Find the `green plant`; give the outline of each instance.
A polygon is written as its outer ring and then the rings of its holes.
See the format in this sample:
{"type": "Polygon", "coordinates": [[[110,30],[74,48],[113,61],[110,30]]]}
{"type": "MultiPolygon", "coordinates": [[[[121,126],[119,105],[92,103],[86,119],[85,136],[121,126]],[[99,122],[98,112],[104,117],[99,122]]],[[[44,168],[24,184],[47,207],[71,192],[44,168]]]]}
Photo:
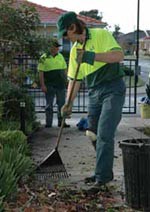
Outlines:
{"type": "Polygon", "coordinates": [[[17,179],[15,174],[15,170],[14,170],[12,165],[3,160],[2,161],[0,160],[0,189],[1,189],[0,191],[0,195],[1,199],[2,197],[4,198],[8,198],[12,193],[17,191],[17,179]]]}
{"type": "Polygon", "coordinates": [[[36,32],[37,27],[40,23],[39,15],[35,8],[30,6],[27,2],[23,1],[16,5],[15,0],[1,0],[0,9],[0,15],[1,13],[0,20],[0,77],[3,79],[9,79],[14,81],[23,80],[25,72],[19,71],[20,67],[15,65],[14,64],[14,56],[29,56],[38,60],[40,56],[48,47],[48,38],[43,37],[43,36],[36,32]],[[11,75],[12,79],[9,76],[11,75]]]}
{"type": "Polygon", "coordinates": [[[149,128],[148,126],[143,129],[145,135],[150,136],[150,126],[149,128]]]}
{"type": "Polygon", "coordinates": [[[20,122],[20,112],[17,112],[21,110],[20,106],[20,102],[25,102],[25,111],[24,109],[25,117],[25,121],[27,124],[31,123],[30,126],[32,125],[34,128],[34,123],[36,120],[35,109],[32,97],[28,95],[27,91],[8,81],[6,81],[2,80],[0,83],[0,102],[3,102],[3,113],[1,116],[1,121],[5,121],[5,120],[13,122],[13,121],[17,122],[16,121],[20,122]]]}
{"type": "MultiPolygon", "coordinates": [[[[0,212],[3,212],[4,211],[3,202],[4,196],[0,196],[0,212]]],[[[0,192],[1,194],[1,190],[0,188],[0,192]]]]}
{"type": "Polygon", "coordinates": [[[30,7],[24,4],[25,5],[21,4],[20,5],[19,7],[15,7],[11,4],[14,2],[6,0],[8,1],[2,1],[0,5],[0,40],[0,54],[1,70],[2,76],[4,76],[5,68],[12,60],[15,54],[16,53],[22,51],[34,54],[37,52],[35,45],[33,46],[31,41],[34,40],[39,37],[35,34],[36,27],[40,22],[38,13],[34,7],[30,7]]]}
{"type": "Polygon", "coordinates": [[[116,210],[112,208],[108,208],[107,211],[108,212],[118,212],[116,210]]]}
{"type": "Polygon", "coordinates": [[[30,157],[24,155],[18,152],[18,149],[12,148],[10,146],[6,145],[5,144],[1,151],[0,157],[0,161],[5,161],[12,166],[13,169],[17,179],[17,181],[21,179],[23,177],[27,176],[32,173],[34,169],[33,162],[30,157]]]}
{"type": "MultiPolygon", "coordinates": [[[[18,120],[19,121],[15,120],[17,121],[7,120],[0,120],[0,127],[1,131],[7,131],[20,130],[20,121],[18,120]]],[[[25,128],[26,134],[27,136],[33,133],[33,131],[37,130],[41,124],[42,123],[35,121],[36,122],[29,121],[31,122],[27,121],[26,124],[25,128]]]]}
{"type": "Polygon", "coordinates": [[[3,101],[0,101],[0,120],[1,120],[3,112],[3,101]]]}
{"type": "Polygon", "coordinates": [[[17,150],[19,151],[17,152],[24,154],[24,155],[28,155],[29,154],[29,150],[27,142],[27,138],[22,131],[17,130],[11,131],[12,130],[8,130],[6,131],[0,131],[0,143],[5,146],[6,145],[17,150]]]}
{"type": "Polygon", "coordinates": [[[0,127],[1,131],[12,130],[19,130],[20,128],[20,122],[18,121],[14,121],[4,120],[0,120],[0,127]]]}

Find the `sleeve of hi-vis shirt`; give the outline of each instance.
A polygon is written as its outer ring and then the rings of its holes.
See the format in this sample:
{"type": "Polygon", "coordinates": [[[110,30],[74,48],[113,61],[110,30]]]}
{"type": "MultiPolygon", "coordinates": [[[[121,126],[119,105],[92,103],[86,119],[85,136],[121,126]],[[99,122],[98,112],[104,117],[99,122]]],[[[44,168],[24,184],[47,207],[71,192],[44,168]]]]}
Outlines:
{"type": "MultiPolygon", "coordinates": [[[[74,79],[75,77],[75,76],[77,69],[78,63],[77,65],[76,56],[76,49],[75,45],[74,45],[71,50],[70,53],[69,61],[68,74],[68,79],[74,79]]],[[[80,67],[77,77],[76,81],[77,80],[80,81],[84,78],[82,71],[81,72],[83,64],[81,64],[80,67]]]]}
{"type": "Polygon", "coordinates": [[[102,52],[106,52],[112,50],[117,50],[122,51],[122,49],[113,36],[110,32],[106,30],[102,30],[101,33],[101,35],[99,35],[99,39],[100,43],[99,43],[101,51],[102,52]]]}
{"type": "Polygon", "coordinates": [[[64,56],[60,53],[62,63],[62,67],[61,68],[65,70],[67,69],[67,64],[64,58],[64,56]]]}

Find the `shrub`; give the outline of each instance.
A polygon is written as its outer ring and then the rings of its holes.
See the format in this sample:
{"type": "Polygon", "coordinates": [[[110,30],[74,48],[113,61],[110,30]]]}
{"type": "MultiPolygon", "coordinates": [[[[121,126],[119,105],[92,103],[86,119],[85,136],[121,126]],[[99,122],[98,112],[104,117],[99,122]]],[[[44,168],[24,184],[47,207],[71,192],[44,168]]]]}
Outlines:
{"type": "Polygon", "coordinates": [[[0,171],[0,198],[5,198],[5,199],[9,197],[12,193],[17,191],[17,179],[15,174],[15,170],[13,169],[12,164],[7,163],[5,160],[0,161],[0,168],[1,166],[0,171]]]}
{"type": "Polygon", "coordinates": [[[0,143],[5,146],[6,145],[11,147],[12,148],[17,149],[19,153],[21,153],[25,155],[29,154],[29,150],[27,142],[27,138],[24,134],[24,133],[18,130],[10,131],[12,130],[9,130],[5,131],[0,131],[0,143]]]}
{"type": "Polygon", "coordinates": [[[12,148],[9,146],[6,145],[2,148],[0,156],[0,161],[5,161],[13,168],[17,181],[18,181],[23,177],[27,176],[31,173],[32,173],[34,169],[33,162],[30,157],[28,157],[18,152],[18,149],[12,148]]]}
{"type": "Polygon", "coordinates": [[[0,198],[2,202],[4,198],[5,199],[8,198],[12,195],[11,194],[17,191],[17,184],[19,180],[24,179],[30,174],[34,171],[34,164],[32,159],[28,156],[29,152],[26,136],[20,131],[1,131],[0,134],[0,186],[0,198]]]}
{"type": "Polygon", "coordinates": [[[2,119],[15,120],[20,120],[20,112],[17,111],[20,111],[20,102],[25,102],[25,115],[26,121],[32,121],[34,122],[36,118],[35,116],[34,105],[32,98],[32,97],[27,94],[26,90],[22,89],[16,85],[8,81],[1,81],[0,84],[0,101],[4,102],[3,103],[3,110],[2,119]]]}
{"type": "MultiPolygon", "coordinates": [[[[3,212],[4,210],[3,206],[3,202],[4,196],[0,196],[0,212],[3,212]]],[[[1,190],[0,188],[0,192],[1,194],[1,190]]]]}
{"type": "Polygon", "coordinates": [[[13,130],[19,130],[20,128],[20,123],[17,121],[2,120],[0,120],[0,127],[1,131],[3,131],[10,130],[8,131],[13,130]]]}
{"type": "Polygon", "coordinates": [[[16,129],[20,129],[21,122],[20,105],[21,102],[25,102],[24,116],[25,118],[24,123],[25,121],[25,133],[28,134],[32,133],[35,129],[37,129],[40,124],[36,122],[36,117],[35,108],[32,97],[28,95],[27,91],[8,81],[1,81],[0,84],[0,129],[6,130],[8,129],[12,130],[16,129]]]}

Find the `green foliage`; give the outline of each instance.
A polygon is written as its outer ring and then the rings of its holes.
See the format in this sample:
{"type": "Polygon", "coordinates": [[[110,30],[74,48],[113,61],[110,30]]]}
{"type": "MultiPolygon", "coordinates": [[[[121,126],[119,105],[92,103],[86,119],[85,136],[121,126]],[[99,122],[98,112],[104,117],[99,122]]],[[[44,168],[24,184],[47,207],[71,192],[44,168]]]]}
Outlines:
{"type": "Polygon", "coordinates": [[[30,157],[24,155],[18,152],[18,149],[12,148],[10,146],[6,145],[4,145],[0,155],[0,161],[5,161],[9,164],[10,164],[14,171],[18,182],[22,177],[23,177],[27,176],[32,173],[34,169],[33,162],[30,157]]]}
{"type": "Polygon", "coordinates": [[[114,209],[112,208],[110,208],[106,210],[108,211],[106,212],[118,212],[114,209]]]}
{"type": "Polygon", "coordinates": [[[102,12],[101,15],[98,15],[99,11],[97,9],[93,9],[89,11],[82,11],[78,13],[81,15],[82,15],[90,17],[101,21],[102,19],[102,12]]]}
{"type": "MultiPolygon", "coordinates": [[[[0,171],[0,197],[8,198],[12,193],[17,191],[17,179],[15,174],[15,170],[13,169],[12,165],[11,165],[5,161],[3,160],[1,161],[0,159],[0,168],[1,166],[0,171]]],[[[1,152],[0,154],[1,156],[1,152]]]]}
{"type": "Polygon", "coordinates": [[[0,82],[0,101],[4,102],[3,103],[3,110],[2,119],[6,120],[5,119],[13,121],[20,120],[20,102],[25,102],[25,115],[26,121],[34,122],[36,118],[35,116],[34,105],[33,101],[31,96],[27,95],[27,92],[16,85],[8,81],[4,81],[4,80],[0,82]]]}
{"type": "Polygon", "coordinates": [[[2,118],[3,110],[3,101],[0,101],[0,120],[2,118]]]}
{"type": "Polygon", "coordinates": [[[5,3],[1,3],[0,6],[0,15],[1,13],[0,20],[0,38],[6,40],[12,41],[16,41],[18,44],[22,44],[22,45],[26,43],[26,39],[32,36],[32,32],[36,29],[36,27],[40,22],[38,14],[35,9],[34,7],[30,7],[26,5],[20,4],[20,7],[16,8],[14,7],[13,9],[12,4],[13,3],[5,1],[5,3]]]}
{"type": "MultiPolygon", "coordinates": [[[[29,7],[27,1],[24,5],[20,2],[18,7],[18,5],[18,4],[14,2],[16,1],[6,0],[7,1],[2,0],[0,4],[0,59],[0,78],[4,78],[13,67],[11,66],[13,62],[15,56],[22,54],[20,55],[27,55],[32,57],[33,58],[39,58],[44,49],[47,45],[46,43],[46,39],[42,37],[43,36],[37,34],[36,29],[37,27],[40,23],[39,15],[35,8],[30,6],[29,7]],[[17,7],[14,7],[15,3],[17,7]]],[[[15,67],[15,71],[16,73],[16,69],[15,67]]],[[[22,74],[24,73],[20,73],[18,74],[22,74]]]]}
{"type": "Polygon", "coordinates": [[[9,130],[5,131],[0,131],[0,143],[5,146],[5,145],[15,149],[20,153],[24,154],[25,155],[29,154],[29,150],[27,142],[27,138],[24,134],[24,133],[18,130],[10,131],[12,130],[9,130]]]}
{"type": "MultiPolygon", "coordinates": [[[[27,69],[25,72],[27,77],[31,80],[31,82],[30,86],[34,87],[33,83],[34,84],[35,83],[36,84],[35,88],[36,87],[40,85],[39,78],[39,73],[38,72],[34,73],[31,69],[27,69]]],[[[24,88],[25,87],[29,85],[24,84],[24,88]]]]}
{"type": "Polygon", "coordinates": [[[150,126],[149,128],[148,126],[143,129],[145,135],[150,136],[150,126]]]}
{"type": "MultiPolygon", "coordinates": [[[[22,86],[24,81],[27,76],[27,71],[22,71],[21,67],[15,65],[14,58],[26,56],[26,57],[30,56],[30,57],[35,59],[39,59],[39,58],[43,52],[47,51],[48,45],[48,38],[43,37],[38,34],[36,30],[40,23],[39,15],[35,8],[30,6],[27,1],[20,2],[18,3],[14,0],[1,0],[0,7],[0,65],[0,79],[8,79],[14,83],[22,86]]],[[[35,75],[34,71],[30,69],[30,76],[32,79],[31,75],[35,75]]],[[[32,81],[38,83],[37,79],[35,79],[32,81]]]]}
{"type": "Polygon", "coordinates": [[[30,56],[36,59],[39,59],[41,55],[42,54],[47,51],[49,51],[49,44],[48,46],[49,41],[49,37],[47,38],[41,36],[41,35],[36,34],[33,36],[32,34],[32,37],[28,37],[27,40],[27,42],[25,46],[24,47],[24,51],[30,56]]]}
{"type": "MultiPolygon", "coordinates": [[[[0,212],[3,212],[4,211],[3,202],[4,196],[0,196],[0,212]]],[[[0,190],[0,195],[1,193],[1,188],[0,190]]]]}
{"type": "Polygon", "coordinates": [[[7,71],[4,72],[3,77],[7,80],[15,84],[16,85],[20,86],[21,88],[27,76],[27,73],[26,72],[21,70],[21,67],[18,66],[17,68],[13,68],[9,71],[5,72],[7,71]]]}
{"type": "Polygon", "coordinates": [[[0,120],[0,127],[1,131],[10,130],[19,130],[20,129],[20,125],[19,121],[14,121],[4,120],[0,120]]]}
{"type": "Polygon", "coordinates": [[[119,25],[115,25],[114,28],[115,26],[115,32],[114,30],[113,34],[114,37],[117,41],[120,33],[120,29],[119,25]]]}
{"type": "Polygon", "coordinates": [[[0,193],[0,197],[9,198],[12,193],[17,191],[17,184],[20,180],[24,178],[33,172],[35,167],[34,166],[33,160],[27,155],[29,155],[29,151],[27,141],[27,137],[20,131],[15,130],[17,131],[0,131],[0,168],[1,166],[0,173],[0,189],[1,187],[0,193]]]}
{"type": "MultiPolygon", "coordinates": [[[[19,121],[4,120],[0,120],[0,127],[1,131],[12,130],[20,130],[20,121],[18,120],[19,121]]],[[[29,123],[27,120],[25,127],[25,131],[26,135],[29,135],[34,131],[39,128],[40,124],[41,126],[40,122],[35,121],[35,122],[30,121],[29,123]]]]}

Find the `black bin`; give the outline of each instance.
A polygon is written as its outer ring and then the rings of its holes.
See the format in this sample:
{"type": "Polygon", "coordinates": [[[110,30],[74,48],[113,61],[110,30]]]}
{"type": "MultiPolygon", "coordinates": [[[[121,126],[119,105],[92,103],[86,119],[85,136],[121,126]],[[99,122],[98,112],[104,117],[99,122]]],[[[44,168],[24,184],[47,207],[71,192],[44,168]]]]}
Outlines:
{"type": "Polygon", "coordinates": [[[122,150],[123,162],[124,173],[125,189],[125,195],[127,204],[132,208],[144,211],[150,211],[150,139],[133,139],[129,140],[120,141],[119,146],[122,150]]]}

